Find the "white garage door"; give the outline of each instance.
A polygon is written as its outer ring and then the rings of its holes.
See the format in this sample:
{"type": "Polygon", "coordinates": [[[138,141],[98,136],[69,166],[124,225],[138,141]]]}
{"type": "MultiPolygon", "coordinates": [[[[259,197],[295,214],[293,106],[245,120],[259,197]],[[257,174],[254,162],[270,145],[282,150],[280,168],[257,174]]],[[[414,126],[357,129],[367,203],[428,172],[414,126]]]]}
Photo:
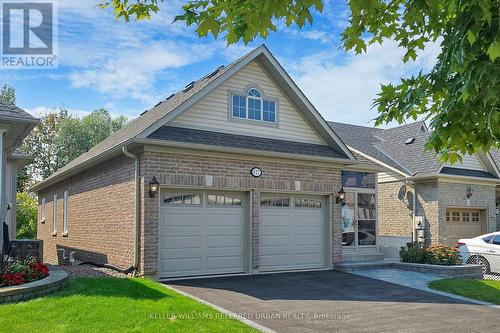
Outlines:
{"type": "Polygon", "coordinates": [[[240,193],[210,192],[199,192],[194,191],[187,193],[162,193],[161,202],[160,235],[160,277],[175,277],[217,274],[238,273],[244,272],[245,263],[244,258],[245,231],[243,210],[245,205],[244,194],[240,193]]]}
{"type": "Polygon", "coordinates": [[[269,271],[322,268],[326,266],[326,246],[327,234],[325,208],[325,201],[323,197],[278,196],[262,196],[261,200],[260,251],[260,271],[269,271]]]}

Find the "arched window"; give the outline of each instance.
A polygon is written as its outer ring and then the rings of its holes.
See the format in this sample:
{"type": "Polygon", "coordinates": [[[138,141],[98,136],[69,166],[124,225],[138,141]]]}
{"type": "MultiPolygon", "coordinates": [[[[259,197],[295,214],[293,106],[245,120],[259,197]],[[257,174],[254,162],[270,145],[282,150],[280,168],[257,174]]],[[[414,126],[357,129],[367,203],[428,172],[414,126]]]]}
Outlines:
{"type": "Polygon", "coordinates": [[[256,88],[251,88],[246,91],[246,94],[231,94],[231,98],[232,106],[231,104],[232,116],[234,118],[242,118],[254,121],[261,121],[271,123],[276,123],[277,103],[275,100],[269,100],[256,88]]]}
{"type": "Polygon", "coordinates": [[[247,95],[247,103],[248,115],[248,119],[261,120],[262,101],[261,94],[257,89],[253,88],[252,88],[248,90],[247,95]]]}

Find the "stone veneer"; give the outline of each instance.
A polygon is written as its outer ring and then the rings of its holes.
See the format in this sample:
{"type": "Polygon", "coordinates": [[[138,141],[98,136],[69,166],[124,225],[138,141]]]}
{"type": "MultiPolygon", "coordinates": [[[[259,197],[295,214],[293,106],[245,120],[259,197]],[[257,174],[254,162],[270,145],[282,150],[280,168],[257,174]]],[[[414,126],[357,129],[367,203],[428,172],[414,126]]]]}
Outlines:
{"type": "MultiPolygon", "coordinates": [[[[140,270],[142,274],[154,277],[158,276],[159,258],[158,250],[159,234],[159,198],[150,199],[147,193],[149,180],[155,175],[164,187],[188,186],[200,188],[207,188],[250,191],[252,195],[251,219],[252,243],[252,265],[254,273],[259,271],[259,230],[260,192],[272,191],[296,192],[296,181],[300,181],[300,192],[328,194],[333,200],[333,195],[340,190],[341,174],[339,169],[331,168],[289,164],[285,162],[264,162],[231,158],[229,154],[223,158],[217,157],[195,156],[154,152],[143,152],[141,156],[142,195],[141,204],[141,255],[142,261],[140,270]],[[255,178],[250,175],[250,169],[255,166],[259,167],[264,171],[261,177],[255,178]],[[213,183],[211,187],[207,187],[206,176],[213,176],[213,183]]],[[[342,254],[340,216],[340,206],[334,203],[332,207],[332,263],[341,261],[342,254]]]]}
{"type": "MultiPolygon", "coordinates": [[[[445,182],[434,180],[422,181],[415,183],[416,197],[416,216],[424,216],[426,235],[426,245],[443,242],[440,236],[444,233],[446,212],[447,207],[477,208],[484,209],[488,215],[487,232],[496,231],[495,202],[495,185],[490,185],[466,184],[445,182]],[[473,190],[473,195],[468,205],[464,199],[470,186],[473,190]]],[[[394,257],[394,251],[389,250],[391,246],[404,245],[404,242],[412,239],[412,230],[413,226],[411,210],[412,206],[412,188],[407,185],[407,193],[404,200],[399,199],[398,194],[403,182],[378,183],[378,192],[379,244],[383,253],[387,252],[386,257],[394,257]]]]}

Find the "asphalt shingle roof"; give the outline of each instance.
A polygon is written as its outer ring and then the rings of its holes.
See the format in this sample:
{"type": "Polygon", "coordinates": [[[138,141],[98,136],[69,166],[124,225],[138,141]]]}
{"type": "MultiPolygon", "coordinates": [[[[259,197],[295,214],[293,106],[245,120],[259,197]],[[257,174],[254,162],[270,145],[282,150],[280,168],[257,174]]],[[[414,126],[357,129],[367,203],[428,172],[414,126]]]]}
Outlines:
{"type": "Polygon", "coordinates": [[[461,176],[467,176],[474,177],[487,178],[496,179],[497,177],[488,172],[484,171],[476,170],[461,169],[457,168],[443,167],[441,171],[442,174],[456,175],[461,176]]]}
{"type": "Polygon", "coordinates": [[[315,156],[338,158],[346,158],[345,154],[341,153],[329,146],[265,138],[224,133],[167,126],[163,126],[147,137],[153,139],[211,145],[216,146],[256,150],[315,156]]]}
{"type": "Polygon", "coordinates": [[[425,145],[428,140],[430,133],[427,129],[424,122],[418,121],[409,124],[387,129],[383,129],[331,122],[328,123],[347,145],[367,155],[411,176],[428,176],[437,175],[442,165],[436,153],[432,151],[425,150],[425,145]]]}
{"type": "Polygon", "coordinates": [[[21,109],[14,105],[5,103],[4,101],[0,99],[0,117],[3,118],[10,118],[21,121],[26,121],[35,123],[38,122],[38,119],[34,117],[27,112],[21,109]]]}

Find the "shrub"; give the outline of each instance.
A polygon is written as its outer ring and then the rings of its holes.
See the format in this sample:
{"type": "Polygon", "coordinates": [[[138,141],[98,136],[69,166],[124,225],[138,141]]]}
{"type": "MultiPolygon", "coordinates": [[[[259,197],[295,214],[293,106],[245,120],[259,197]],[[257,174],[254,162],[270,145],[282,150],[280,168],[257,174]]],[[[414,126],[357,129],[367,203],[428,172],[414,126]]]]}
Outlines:
{"type": "Polygon", "coordinates": [[[433,245],[425,249],[423,249],[416,245],[409,242],[406,247],[401,247],[400,252],[400,258],[401,262],[412,263],[419,263],[439,265],[458,265],[462,263],[461,257],[457,249],[452,247],[448,247],[443,245],[433,245]]]}
{"type": "Polygon", "coordinates": [[[17,222],[17,239],[35,239],[37,235],[37,221],[38,217],[37,206],[37,201],[33,196],[26,192],[18,192],[16,196],[17,206],[16,214],[17,222]]]}
{"type": "Polygon", "coordinates": [[[44,264],[40,262],[34,257],[30,257],[23,261],[19,260],[14,260],[7,266],[5,271],[1,273],[0,278],[0,286],[6,286],[17,285],[41,279],[48,276],[48,268],[44,264]]]}
{"type": "Polygon", "coordinates": [[[402,262],[413,263],[423,263],[425,260],[425,251],[419,247],[411,243],[410,243],[406,245],[408,246],[401,247],[400,252],[400,259],[402,262]]]}
{"type": "Polygon", "coordinates": [[[441,265],[458,265],[462,263],[462,259],[457,248],[439,245],[432,245],[426,249],[426,263],[430,264],[441,265]]]}

